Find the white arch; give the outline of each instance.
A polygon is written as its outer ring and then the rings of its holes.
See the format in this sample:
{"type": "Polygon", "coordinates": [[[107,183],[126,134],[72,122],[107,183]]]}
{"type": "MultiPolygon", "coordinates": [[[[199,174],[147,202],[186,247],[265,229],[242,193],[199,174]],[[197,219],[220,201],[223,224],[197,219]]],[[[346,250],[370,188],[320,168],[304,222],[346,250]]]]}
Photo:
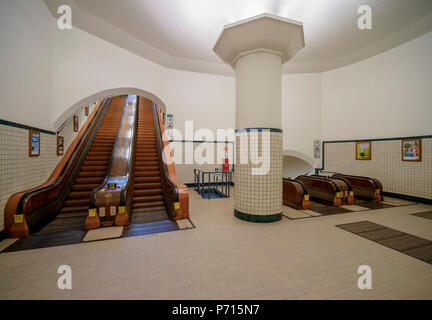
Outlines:
{"type": "Polygon", "coordinates": [[[166,106],[164,102],[157,96],[150,92],[141,89],[129,87],[124,87],[122,88],[116,88],[104,90],[98,92],[80,100],[67,109],[62,115],[55,120],[53,125],[56,130],[78,110],[82,107],[96,101],[104,98],[116,96],[120,95],[131,94],[139,95],[149,99],[155,102],[160,107],[163,112],[166,112],[166,106]]]}
{"type": "Polygon", "coordinates": [[[304,161],[310,165],[313,169],[315,166],[314,159],[311,157],[301,152],[294,150],[283,150],[283,156],[289,156],[296,157],[304,161]]]}

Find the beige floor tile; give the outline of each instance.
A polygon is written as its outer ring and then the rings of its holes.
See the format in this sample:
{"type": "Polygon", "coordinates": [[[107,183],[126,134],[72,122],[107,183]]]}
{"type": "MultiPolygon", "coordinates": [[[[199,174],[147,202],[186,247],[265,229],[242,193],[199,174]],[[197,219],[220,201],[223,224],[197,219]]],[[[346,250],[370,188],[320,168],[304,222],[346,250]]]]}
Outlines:
{"type": "Polygon", "coordinates": [[[83,241],[87,242],[88,241],[92,241],[105,239],[118,238],[120,237],[123,231],[123,227],[106,227],[97,229],[91,230],[89,230],[83,240],[83,241]]]}
{"type": "Polygon", "coordinates": [[[417,203],[410,201],[397,198],[394,198],[386,196],[385,195],[383,203],[384,202],[386,202],[390,204],[397,205],[412,205],[417,203]]]}
{"type": "Polygon", "coordinates": [[[0,241],[0,252],[8,247],[20,239],[5,239],[2,241],[0,241]]]}
{"type": "Polygon", "coordinates": [[[287,206],[283,206],[282,214],[292,219],[308,218],[311,216],[305,213],[300,210],[297,210],[293,208],[287,206]]]}
{"type": "Polygon", "coordinates": [[[188,229],[193,228],[193,226],[191,222],[190,223],[189,219],[185,219],[181,220],[178,220],[176,221],[180,229],[188,229]]]}
{"type": "Polygon", "coordinates": [[[319,213],[312,210],[300,210],[304,213],[309,215],[310,216],[315,217],[323,215],[319,213]]]}
{"type": "Polygon", "coordinates": [[[339,207],[343,208],[353,211],[365,211],[370,210],[370,209],[356,205],[343,205],[339,207]]]}
{"type": "MultiPolygon", "coordinates": [[[[432,210],[432,206],[419,204],[325,216],[314,219],[283,220],[267,224],[248,223],[233,216],[233,198],[209,200],[202,199],[190,188],[190,216],[197,228],[156,234],[91,242],[73,245],[0,254],[0,299],[43,299],[203,299],[355,299],[432,299],[432,270],[431,265],[335,227],[339,224],[367,220],[421,237],[432,240],[432,224],[411,214],[432,210]],[[366,292],[357,289],[357,268],[364,263],[372,267],[373,289],[366,292]],[[60,292],[57,286],[57,267],[63,264],[71,265],[73,289],[67,292],[60,292]]],[[[104,237],[120,236],[118,230],[104,237]]]]}

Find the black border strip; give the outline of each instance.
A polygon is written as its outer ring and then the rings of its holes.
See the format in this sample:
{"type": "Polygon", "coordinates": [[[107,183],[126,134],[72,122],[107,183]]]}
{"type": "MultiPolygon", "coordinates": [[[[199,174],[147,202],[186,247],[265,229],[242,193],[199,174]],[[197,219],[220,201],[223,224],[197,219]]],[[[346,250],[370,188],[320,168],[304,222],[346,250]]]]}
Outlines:
{"type": "Polygon", "coordinates": [[[250,214],[241,212],[235,209],[234,210],[234,214],[238,219],[250,222],[261,223],[268,223],[280,221],[282,218],[282,213],[261,215],[250,214]]]}
{"type": "Polygon", "coordinates": [[[256,127],[258,128],[246,128],[236,129],[235,131],[236,135],[238,133],[254,131],[259,132],[265,131],[269,130],[271,132],[275,132],[282,133],[283,131],[282,129],[278,128],[262,128],[256,127]]]}
{"type": "Polygon", "coordinates": [[[226,141],[208,140],[209,141],[203,140],[168,140],[169,143],[173,142],[180,143],[234,143],[234,141],[226,141]]]}
{"type": "Polygon", "coordinates": [[[386,196],[387,196],[401,199],[410,201],[423,203],[428,204],[432,204],[432,199],[424,198],[413,196],[395,193],[389,192],[385,192],[384,190],[383,195],[386,196]]]}
{"type": "Polygon", "coordinates": [[[34,127],[5,120],[1,119],[0,120],[0,125],[3,125],[18,128],[28,130],[38,131],[38,132],[47,134],[52,135],[56,135],[56,132],[51,131],[34,127]]]}
{"type": "MultiPolygon", "coordinates": [[[[196,183],[184,183],[188,188],[193,187],[195,188],[197,185],[196,183]]],[[[230,186],[234,186],[234,182],[230,182],[230,186]]],[[[215,183],[218,185],[222,185],[222,182],[218,182],[220,183],[215,183]]]]}

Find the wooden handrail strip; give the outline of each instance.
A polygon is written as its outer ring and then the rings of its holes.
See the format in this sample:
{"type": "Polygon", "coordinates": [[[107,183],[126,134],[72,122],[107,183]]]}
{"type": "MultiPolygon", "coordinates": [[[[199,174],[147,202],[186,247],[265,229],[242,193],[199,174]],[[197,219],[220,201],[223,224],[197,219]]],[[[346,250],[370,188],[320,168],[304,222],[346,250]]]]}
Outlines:
{"type": "Polygon", "coordinates": [[[172,158],[169,146],[169,142],[167,138],[164,133],[164,128],[163,124],[161,111],[158,105],[154,104],[154,106],[156,113],[158,125],[155,129],[157,130],[156,135],[161,138],[162,146],[162,150],[159,151],[163,154],[162,159],[165,158],[165,162],[162,161],[162,166],[165,166],[168,174],[165,178],[171,183],[176,194],[174,194],[174,201],[180,205],[177,207],[173,207],[176,214],[172,219],[175,220],[185,219],[189,218],[189,191],[186,185],[182,183],[176,174],[175,164],[172,158]]]}

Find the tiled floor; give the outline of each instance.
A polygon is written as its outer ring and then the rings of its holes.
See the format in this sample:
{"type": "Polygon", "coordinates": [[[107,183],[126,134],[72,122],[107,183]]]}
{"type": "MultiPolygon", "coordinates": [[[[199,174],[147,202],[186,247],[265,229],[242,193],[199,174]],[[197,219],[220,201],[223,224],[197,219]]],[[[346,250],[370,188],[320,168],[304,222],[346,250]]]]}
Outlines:
{"type": "Polygon", "coordinates": [[[309,219],[290,220],[285,218],[278,222],[269,224],[258,224],[241,221],[233,216],[233,198],[205,200],[200,198],[191,188],[191,219],[197,228],[148,235],[0,254],[0,299],[156,299],[160,298],[177,299],[403,299],[432,299],[432,269],[431,265],[338,228],[334,225],[366,220],[427,239],[432,240],[432,221],[411,214],[432,210],[432,206],[421,204],[316,217],[309,219]],[[360,265],[369,265],[372,270],[372,290],[357,289],[357,270],[360,265]],[[72,290],[60,290],[57,286],[58,277],[57,270],[60,265],[69,265],[72,269],[72,290]]]}

